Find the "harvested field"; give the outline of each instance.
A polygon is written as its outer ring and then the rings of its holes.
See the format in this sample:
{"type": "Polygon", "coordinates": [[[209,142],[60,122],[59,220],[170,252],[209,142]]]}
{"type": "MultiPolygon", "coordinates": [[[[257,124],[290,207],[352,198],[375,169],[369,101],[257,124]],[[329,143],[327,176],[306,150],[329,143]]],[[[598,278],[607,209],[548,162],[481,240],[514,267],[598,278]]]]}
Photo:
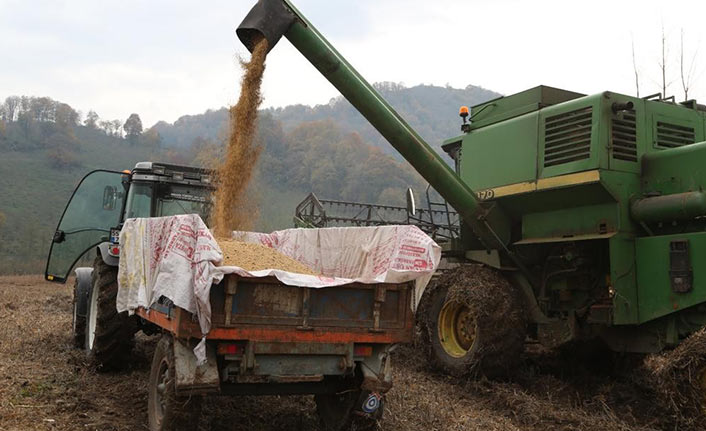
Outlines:
{"type": "Polygon", "coordinates": [[[249,271],[253,271],[267,269],[278,269],[290,272],[313,275],[318,275],[305,265],[269,247],[258,244],[244,242],[231,239],[218,238],[217,241],[224,255],[222,266],[237,266],[249,271]]]}
{"type": "MultiPolygon", "coordinates": [[[[667,413],[668,407],[657,400],[648,383],[641,383],[635,377],[617,377],[596,369],[595,359],[566,358],[558,354],[536,353],[525,355],[518,378],[513,382],[469,382],[428,371],[421,356],[410,346],[401,346],[395,353],[396,361],[395,384],[387,400],[383,430],[483,430],[646,430],[677,429],[667,413]]],[[[0,277],[0,430],[146,430],[147,383],[150,358],[158,337],[139,335],[131,366],[127,371],[109,374],[98,373],[89,366],[81,352],[71,347],[71,283],[64,286],[46,283],[38,276],[0,277]]],[[[312,397],[270,397],[207,398],[199,430],[318,430],[312,397]]]]}

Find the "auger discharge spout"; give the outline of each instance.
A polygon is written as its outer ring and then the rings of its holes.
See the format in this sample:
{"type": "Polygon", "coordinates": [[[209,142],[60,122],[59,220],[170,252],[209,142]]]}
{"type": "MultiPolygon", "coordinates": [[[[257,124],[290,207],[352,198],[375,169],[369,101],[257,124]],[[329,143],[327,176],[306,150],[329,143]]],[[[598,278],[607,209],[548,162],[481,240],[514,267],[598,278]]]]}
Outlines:
{"type": "Polygon", "coordinates": [[[509,223],[507,217],[496,208],[492,210],[480,203],[475,194],[424,140],[391,106],[343,57],[288,0],[259,0],[237,29],[238,37],[250,51],[257,37],[264,37],[268,39],[270,50],[283,35],[299,50],[323,76],[337,88],[340,92],[437,191],[455,208],[485,246],[490,249],[504,249],[509,239],[509,223]]]}

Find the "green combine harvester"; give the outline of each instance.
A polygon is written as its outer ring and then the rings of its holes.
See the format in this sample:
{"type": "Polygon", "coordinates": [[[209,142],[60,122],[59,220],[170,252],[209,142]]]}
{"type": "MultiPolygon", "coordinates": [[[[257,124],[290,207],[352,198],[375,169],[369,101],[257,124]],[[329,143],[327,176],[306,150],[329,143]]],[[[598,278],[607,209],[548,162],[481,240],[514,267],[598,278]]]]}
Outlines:
{"type": "Polygon", "coordinates": [[[268,38],[270,50],[284,35],[458,212],[463,221],[460,240],[455,243],[456,254],[464,257],[456,269],[447,271],[425,295],[418,316],[430,341],[433,362],[450,373],[499,375],[514,367],[528,337],[551,349],[576,340],[603,340],[613,351],[649,353],[673,347],[706,324],[706,157],[706,107],[691,101],[676,103],[656,97],[645,99],[609,92],[589,96],[544,86],[461,110],[462,134],[444,141],[443,148],[455,162],[455,172],[287,0],[260,0],[238,29],[238,37],[251,50],[258,37],[268,38]]]}

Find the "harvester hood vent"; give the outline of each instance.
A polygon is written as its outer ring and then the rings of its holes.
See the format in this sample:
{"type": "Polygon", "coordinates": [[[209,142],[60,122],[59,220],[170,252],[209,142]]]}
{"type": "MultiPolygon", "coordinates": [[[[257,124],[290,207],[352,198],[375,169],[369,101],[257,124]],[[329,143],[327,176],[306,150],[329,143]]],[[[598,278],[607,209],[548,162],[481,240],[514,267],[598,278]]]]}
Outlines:
{"type": "Polygon", "coordinates": [[[590,155],[592,122],[592,107],[583,108],[545,118],[544,168],[579,160],[588,159],[590,155]]]}
{"type": "Polygon", "coordinates": [[[632,110],[625,110],[618,113],[613,116],[611,122],[611,138],[612,156],[614,159],[632,162],[637,162],[637,136],[636,113],[634,109],[632,110]]]}

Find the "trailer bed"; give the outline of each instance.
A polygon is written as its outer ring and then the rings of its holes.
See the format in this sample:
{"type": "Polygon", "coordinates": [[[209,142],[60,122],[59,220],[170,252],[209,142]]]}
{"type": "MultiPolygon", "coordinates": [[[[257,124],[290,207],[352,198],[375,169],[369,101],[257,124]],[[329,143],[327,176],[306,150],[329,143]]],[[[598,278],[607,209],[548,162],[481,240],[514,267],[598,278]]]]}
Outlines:
{"type": "MultiPolygon", "coordinates": [[[[210,295],[211,315],[211,330],[206,337],[212,340],[251,340],[285,342],[358,343],[380,343],[387,344],[411,341],[413,321],[411,306],[414,283],[380,283],[374,284],[352,283],[340,286],[320,288],[310,288],[284,285],[274,277],[252,278],[228,273],[221,282],[212,286],[210,295]]],[[[143,318],[182,339],[202,338],[198,323],[188,311],[160,301],[148,311],[141,307],[135,312],[143,318]]]]}

